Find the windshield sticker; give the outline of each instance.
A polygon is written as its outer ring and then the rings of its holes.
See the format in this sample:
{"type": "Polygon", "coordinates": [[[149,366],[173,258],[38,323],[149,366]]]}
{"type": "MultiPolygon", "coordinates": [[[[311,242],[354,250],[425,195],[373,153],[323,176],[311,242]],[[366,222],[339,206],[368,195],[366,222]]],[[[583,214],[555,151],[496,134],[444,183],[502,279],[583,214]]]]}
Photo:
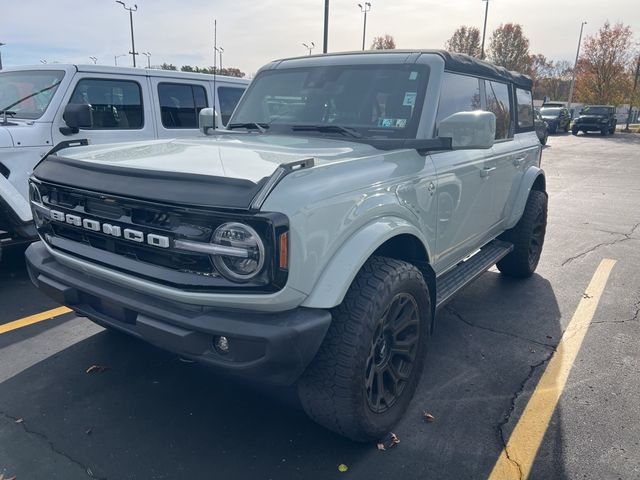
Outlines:
{"type": "Polygon", "coordinates": [[[407,121],[407,119],[384,118],[378,118],[378,126],[384,128],[405,128],[407,121]]]}
{"type": "Polygon", "coordinates": [[[416,71],[412,71],[409,76],[409,80],[416,80],[417,78],[418,72],[416,71]]]}
{"type": "Polygon", "coordinates": [[[409,106],[413,107],[415,104],[416,98],[417,96],[417,92],[406,92],[404,98],[403,102],[403,106],[409,106]]]}

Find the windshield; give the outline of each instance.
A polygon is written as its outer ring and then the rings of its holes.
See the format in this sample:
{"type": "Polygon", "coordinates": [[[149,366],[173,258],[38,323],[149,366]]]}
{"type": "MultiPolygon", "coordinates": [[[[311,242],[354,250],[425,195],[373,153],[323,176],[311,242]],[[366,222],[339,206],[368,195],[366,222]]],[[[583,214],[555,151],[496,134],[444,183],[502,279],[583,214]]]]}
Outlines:
{"type": "Polygon", "coordinates": [[[587,115],[606,115],[609,113],[609,109],[606,107],[588,107],[588,106],[583,108],[580,112],[580,114],[587,115]]]}
{"type": "Polygon", "coordinates": [[[553,115],[557,115],[561,112],[561,108],[557,107],[550,107],[544,108],[543,106],[540,111],[542,115],[552,116],[553,115]]]}
{"type": "Polygon", "coordinates": [[[303,132],[307,134],[313,132],[338,136],[348,133],[366,138],[408,138],[415,137],[428,76],[428,70],[425,66],[407,65],[333,65],[264,71],[257,76],[238,106],[230,122],[230,127],[252,124],[269,125],[269,131],[303,132]]]}
{"type": "Polygon", "coordinates": [[[32,71],[0,72],[0,112],[6,109],[16,113],[14,117],[28,119],[38,119],[44,114],[64,75],[64,71],[39,71],[32,71]]]}

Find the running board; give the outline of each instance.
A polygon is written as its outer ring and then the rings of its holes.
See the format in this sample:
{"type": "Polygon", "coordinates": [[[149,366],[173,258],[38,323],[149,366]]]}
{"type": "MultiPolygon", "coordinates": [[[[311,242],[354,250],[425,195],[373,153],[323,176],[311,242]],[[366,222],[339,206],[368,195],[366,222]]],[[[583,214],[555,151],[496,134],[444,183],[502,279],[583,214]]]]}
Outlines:
{"type": "Polygon", "coordinates": [[[436,309],[440,309],[460,290],[476,279],[514,249],[513,244],[497,240],[494,240],[482,248],[473,256],[459,264],[451,270],[436,279],[436,309]]]}

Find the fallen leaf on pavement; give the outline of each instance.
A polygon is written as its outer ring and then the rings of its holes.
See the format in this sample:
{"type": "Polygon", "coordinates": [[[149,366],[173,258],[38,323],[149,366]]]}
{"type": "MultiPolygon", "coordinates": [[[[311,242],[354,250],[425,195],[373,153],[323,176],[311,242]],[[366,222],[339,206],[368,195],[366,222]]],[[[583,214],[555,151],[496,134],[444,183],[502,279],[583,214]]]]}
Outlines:
{"type": "MultiPolygon", "coordinates": [[[[15,420],[15,423],[19,423],[17,424],[23,423],[24,419],[23,418],[19,418],[15,420]]],[[[2,478],[0,478],[0,480],[2,480],[2,478]]]]}
{"type": "Polygon", "coordinates": [[[386,450],[386,449],[383,443],[378,443],[377,445],[377,449],[382,451],[386,450]]]}
{"type": "Polygon", "coordinates": [[[396,433],[390,432],[381,442],[377,444],[377,450],[385,450],[390,449],[394,447],[401,442],[396,433]]]}
{"type": "Polygon", "coordinates": [[[92,430],[93,429],[90,428],[86,429],[84,433],[87,435],[91,435],[92,434],[92,430]]]}
{"type": "Polygon", "coordinates": [[[348,471],[348,466],[344,464],[340,464],[339,466],[338,464],[338,469],[340,472],[344,472],[348,471]]]}
{"type": "Polygon", "coordinates": [[[105,371],[108,367],[100,365],[91,365],[86,371],[87,374],[96,373],[100,373],[105,371]]]}
{"type": "Polygon", "coordinates": [[[435,421],[435,417],[431,414],[425,411],[423,413],[423,417],[425,421],[431,423],[435,421]]]}

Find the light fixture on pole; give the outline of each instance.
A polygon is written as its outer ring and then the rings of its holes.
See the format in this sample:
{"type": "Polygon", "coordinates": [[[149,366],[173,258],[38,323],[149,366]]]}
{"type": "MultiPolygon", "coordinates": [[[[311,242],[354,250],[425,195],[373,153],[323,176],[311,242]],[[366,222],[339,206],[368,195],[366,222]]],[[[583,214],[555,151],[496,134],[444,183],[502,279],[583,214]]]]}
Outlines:
{"type": "Polygon", "coordinates": [[[131,37],[132,49],[129,53],[132,55],[133,67],[136,67],[136,58],[135,58],[138,54],[135,50],[134,34],[133,23],[133,18],[132,13],[137,11],[138,7],[134,3],[134,7],[127,7],[125,3],[120,0],[116,0],[116,2],[122,5],[125,10],[129,11],[130,23],[131,37]]]}
{"type": "Polygon", "coordinates": [[[93,56],[91,56],[89,57],[94,64],[98,63],[97,62],[97,57],[93,56]]]}
{"type": "Polygon", "coordinates": [[[43,59],[41,59],[40,62],[42,64],[47,64],[47,60],[43,59]]]}
{"type": "MultiPolygon", "coordinates": [[[[567,104],[567,108],[571,113],[571,106],[573,98],[573,94],[575,85],[576,75],[576,71],[579,55],[581,44],[581,40],[583,32],[584,25],[588,24],[584,20],[581,25],[578,43],[571,82],[570,86],[570,90],[567,104]]],[[[571,116],[573,117],[573,113],[571,116]]]]}
{"type": "Polygon", "coordinates": [[[481,54],[480,58],[483,59],[485,58],[485,52],[484,48],[485,44],[486,30],[488,14],[489,0],[481,0],[485,2],[486,2],[485,12],[484,23],[482,39],[481,50],[481,54]]]}
{"type": "Polygon", "coordinates": [[[151,68],[150,63],[151,53],[149,52],[142,52],[143,55],[147,57],[147,68],[151,68]]]}
{"type": "Polygon", "coordinates": [[[219,54],[219,69],[221,72],[223,68],[222,55],[224,51],[224,48],[222,47],[215,47],[215,49],[219,54]]]}
{"type": "Polygon", "coordinates": [[[302,44],[308,51],[309,55],[313,54],[312,53],[312,51],[315,47],[315,43],[313,42],[308,43],[310,44],[302,43],[302,44]]]}
{"type": "Polygon", "coordinates": [[[370,2],[366,2],[363,4],[358,4],[362,13],[364,14],[363,34],[362,43],[362,49],[364,52],[365,48],[366,31],[367,15],[368,13],[371,9],[371,4],[370,2]]]}
{"type": "Polygon", "coordinates": [[[118,55],[115,55],[114,58],[114,62],[115,66],[118,66],[117,61],[118,58],[126,56],[128,54],[122,54],[118,55]]]}
{"type": "MultiPolygon", "coordinates": [[[[2,62],[1,49],[0,52],[0,70],[2,70],[2,62]]],[[[7,45],[4,43],[0,42],[0,49],[1,47],[7,45]]]]}

